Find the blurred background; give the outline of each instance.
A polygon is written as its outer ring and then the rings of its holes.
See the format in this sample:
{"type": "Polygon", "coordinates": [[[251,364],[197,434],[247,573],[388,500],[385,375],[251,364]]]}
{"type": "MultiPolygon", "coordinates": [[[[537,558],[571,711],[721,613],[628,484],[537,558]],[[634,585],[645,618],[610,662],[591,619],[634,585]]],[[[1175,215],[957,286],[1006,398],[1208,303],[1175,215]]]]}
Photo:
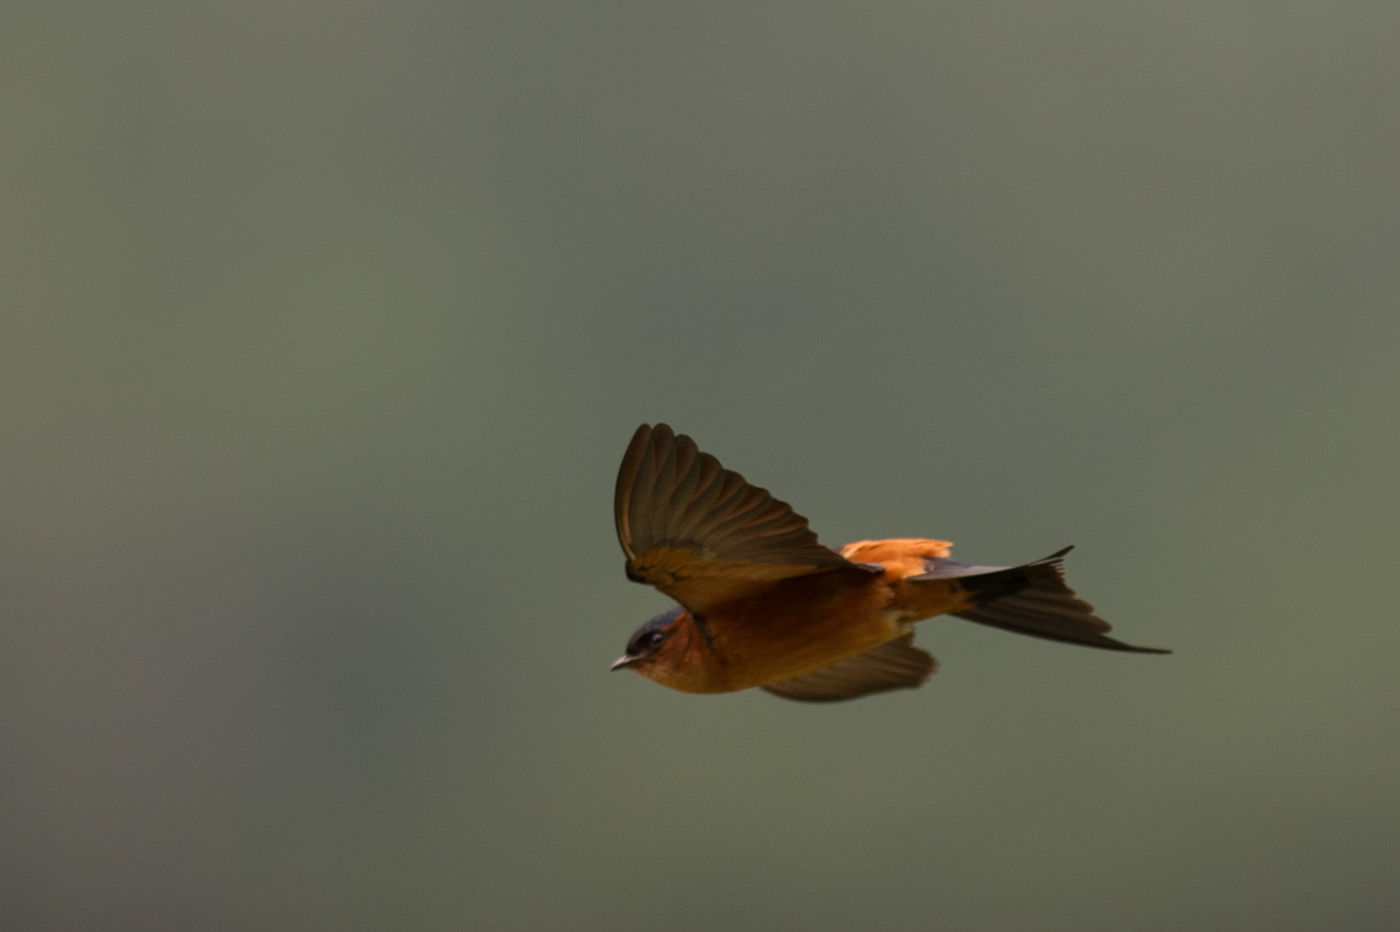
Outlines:
{"type": "Polygon", "coordinates": [[[999,3],[8,4],[0,14],[0,425],[4,439],[0,767],[0,925],[7,929],[1380,929],[1400,922],[1400,692],[1392,546],[1400,510],[1400,7],[1393,3],[1051,4],[999,3]],[[1129,642],[1176,649],[1162,658],[1075,649],[941,618],[918,635],[944,667],[923,689],[813,707],[755,692],[696,698],[608,669],[634,627],[669,603],[624,578],[610,513],[615,467],[636,424],[663,419],[806,515],[827,544],[878,536],[945,536],[973,562],[1018,563],[1073,543],[1069,578],[1129,642]]]}

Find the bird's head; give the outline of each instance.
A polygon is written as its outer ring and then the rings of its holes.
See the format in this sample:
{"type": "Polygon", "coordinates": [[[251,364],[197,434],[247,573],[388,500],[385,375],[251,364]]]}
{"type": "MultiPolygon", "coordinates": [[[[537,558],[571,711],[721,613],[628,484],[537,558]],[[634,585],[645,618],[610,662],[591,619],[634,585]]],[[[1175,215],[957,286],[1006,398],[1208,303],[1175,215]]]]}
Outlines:
{"type": "Polygon", "coordinates": [[[640,627],[629,639],[625,653],[612,664],[611,670],[631,669],[663,685],[687,691],[704,691],[686,687],[685,682],[698,672],[691,664],[693,652],[699,640],[694,619],[684,608],[676,607],[651,619],[640,627]]]}

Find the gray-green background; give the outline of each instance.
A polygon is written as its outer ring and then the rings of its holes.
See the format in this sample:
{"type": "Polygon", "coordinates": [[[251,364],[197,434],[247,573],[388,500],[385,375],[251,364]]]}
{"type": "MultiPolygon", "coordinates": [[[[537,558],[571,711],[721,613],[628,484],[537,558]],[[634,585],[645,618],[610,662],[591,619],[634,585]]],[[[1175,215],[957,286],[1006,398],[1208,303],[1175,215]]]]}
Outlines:
{"type": "Polygon", "coordinates": [[[7,4],[0,14],[0,427],[4,438],[0,653],[0,922],[6,929],[1381,929],[1400,922],[1400,777],[1396,539],[1400,439],[1400,7],[1393,3],[1020,3],[7,4]],[[797,507],[830,545],[869,536],[944,535],[976,562],[1029,560],[1072,542],[1071,578],[1128,641],[1175,648],[1166,659],[1078,650],[944,619],[919,635],[945,667],[924,689],[819,708],[752,693],[693,698],[608,669],[630,631],[667,600],[624,579],[609,512],[614,469],[637,422],[664,419],[797,507]]]}

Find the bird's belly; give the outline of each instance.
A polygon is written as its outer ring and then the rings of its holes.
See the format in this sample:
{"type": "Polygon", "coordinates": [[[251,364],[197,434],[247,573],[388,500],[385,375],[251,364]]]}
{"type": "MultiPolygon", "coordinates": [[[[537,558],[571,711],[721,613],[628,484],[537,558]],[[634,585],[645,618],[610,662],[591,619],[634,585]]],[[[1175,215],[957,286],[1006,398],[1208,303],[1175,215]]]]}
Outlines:
{"type": "Polygon", "coordinates": [[[713,627],[717,633],[710,647],[727,691],[743,689],[811,673],[904,635],[911,626],[907,615],[890,607],[883,587],[868,586],[785,599],[756,601],[713,627]]]}

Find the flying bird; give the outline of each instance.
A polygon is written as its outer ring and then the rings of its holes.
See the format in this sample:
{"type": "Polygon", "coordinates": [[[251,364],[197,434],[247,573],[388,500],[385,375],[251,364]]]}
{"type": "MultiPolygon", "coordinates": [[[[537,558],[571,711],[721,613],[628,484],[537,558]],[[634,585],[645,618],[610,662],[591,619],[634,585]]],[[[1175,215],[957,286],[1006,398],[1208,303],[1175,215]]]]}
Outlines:
{"type": "Polygon", "coordinates": [[[721,693],[757,687],[794,700],[824,702],[922,685],[939,667],[933,656],[913,644],[915,622],[945,614],[1032,636],[1109,650],[1167,654],[1166,650],[1132,646],[1107,636],[1110,626],[1065,583],[1061,562],[1069,546],[1038,561],[1010,567],[970,565],[949,558],[951,542],[929,539],[888,539],[853,542],[836,551],[821,545],[803,517],[765,489],[751,484],[665,424],[637,428],[620,466],[615,493],[615,521],[629,579],[651,585],[680,604],[641,625],[612,669],[631,669],[667,687],[690,693],[721,693]]]}

